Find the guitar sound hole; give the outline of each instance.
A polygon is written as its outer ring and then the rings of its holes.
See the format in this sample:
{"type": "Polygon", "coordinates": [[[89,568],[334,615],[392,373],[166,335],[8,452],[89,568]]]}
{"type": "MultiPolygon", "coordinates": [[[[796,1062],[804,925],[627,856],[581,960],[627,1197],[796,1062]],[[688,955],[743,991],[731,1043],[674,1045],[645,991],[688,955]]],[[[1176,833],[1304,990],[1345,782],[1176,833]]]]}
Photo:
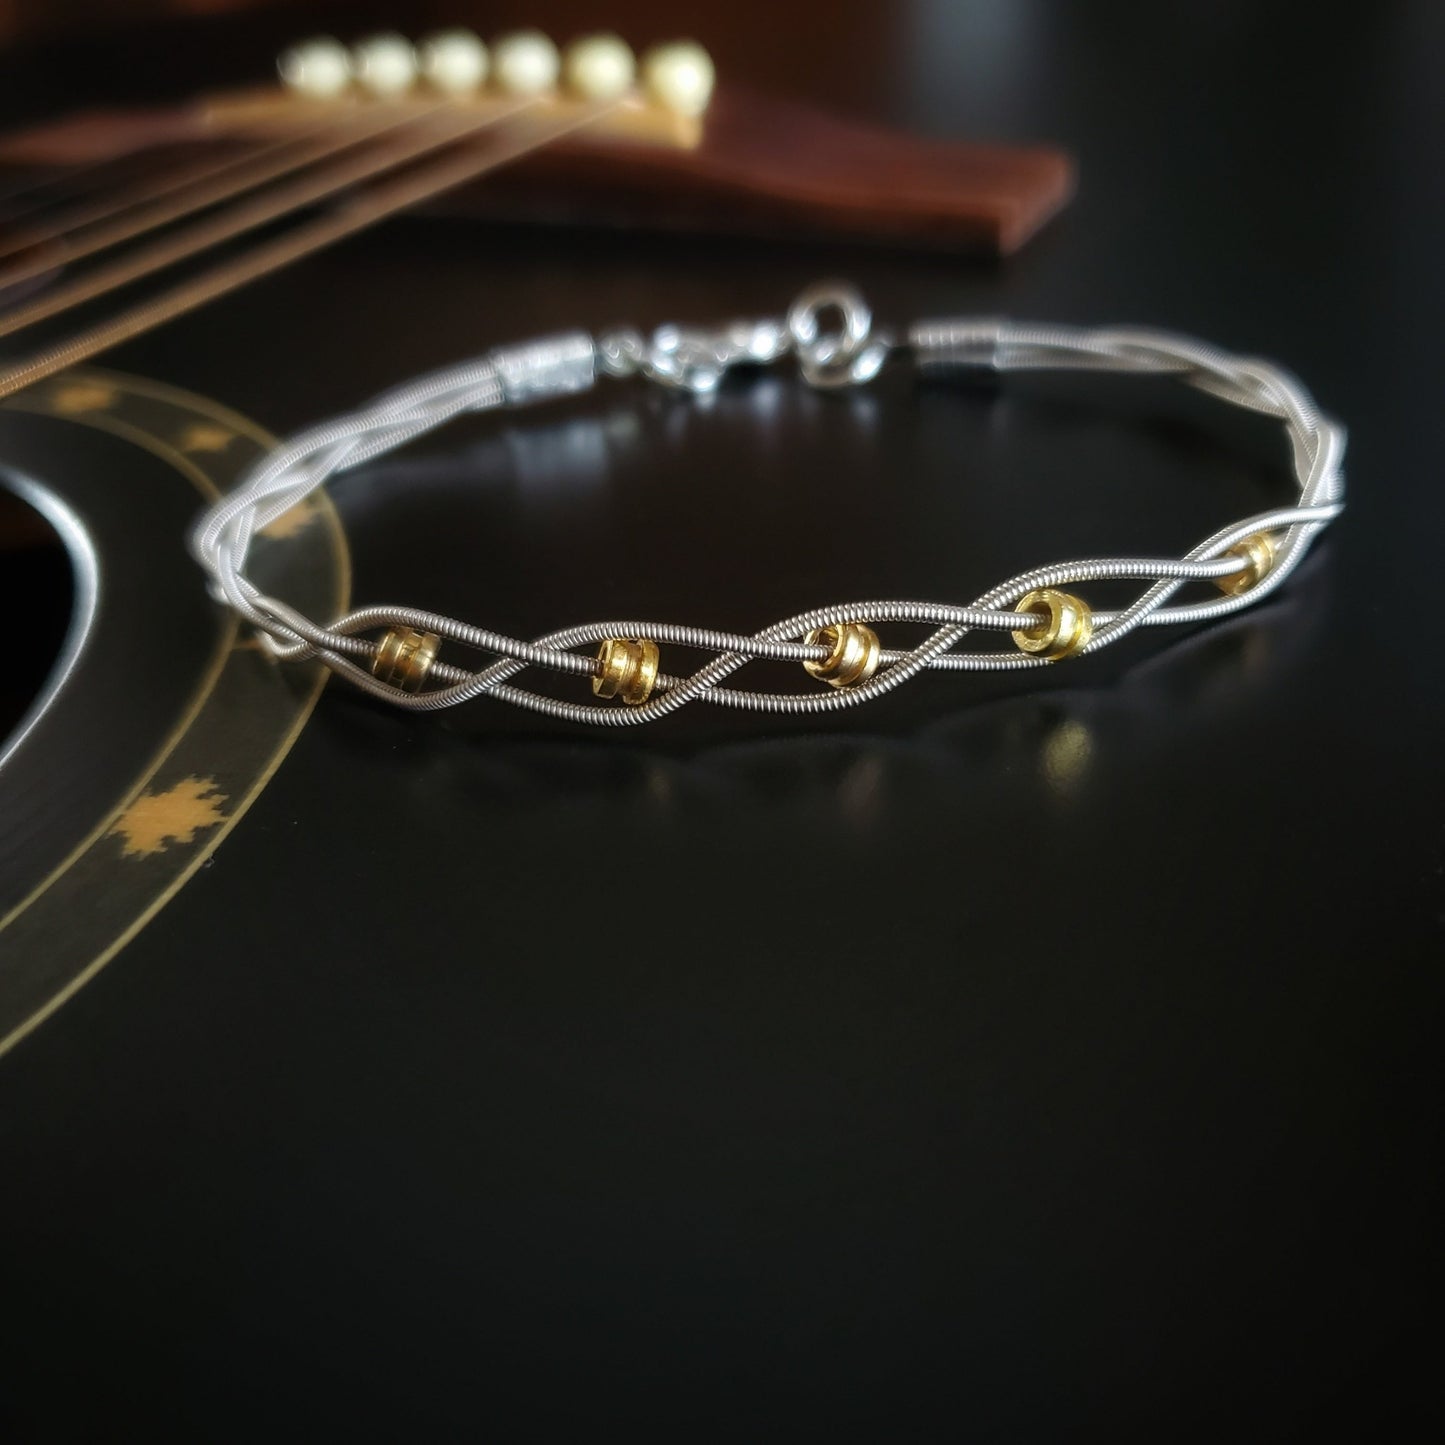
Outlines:
{"type": "Polygon", "coordinates": [[[44,687],[64,647],[75,598],[75,580],[67,549],[47,518],[11,491],[0,488],[0,567],[10,622],[0,674],[0,751],[44,687]]]}

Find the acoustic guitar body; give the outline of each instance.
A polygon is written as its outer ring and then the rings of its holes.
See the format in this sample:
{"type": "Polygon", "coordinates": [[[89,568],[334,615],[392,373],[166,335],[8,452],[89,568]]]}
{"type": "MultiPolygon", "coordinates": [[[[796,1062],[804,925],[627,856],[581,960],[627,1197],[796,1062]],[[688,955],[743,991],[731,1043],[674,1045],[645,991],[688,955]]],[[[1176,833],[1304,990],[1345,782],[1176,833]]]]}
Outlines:
{"type": "MultiPolygon", "coordinates": [[[[197,509],[229,488],[274,440],[232,411],[178,389],[107,371],[75,370],[14,397],[0,411],[0,472],[5,486],[50,520],[69,552],[74,589],[71,619],[62,651],[39,696],[8,741],[0,770],[0,958],[0,1052],[15,1043],[116,955],[210,854],[284,756],[315,700],[321,679],[284,675],[202,590],[181,540],[197,509]]],[[[281,540],[299,555],[294,583],[323,612],[344,604],[348,582],[345,544],[329,503],[323,498],[275,524],[262,554],[281,540]]]]}

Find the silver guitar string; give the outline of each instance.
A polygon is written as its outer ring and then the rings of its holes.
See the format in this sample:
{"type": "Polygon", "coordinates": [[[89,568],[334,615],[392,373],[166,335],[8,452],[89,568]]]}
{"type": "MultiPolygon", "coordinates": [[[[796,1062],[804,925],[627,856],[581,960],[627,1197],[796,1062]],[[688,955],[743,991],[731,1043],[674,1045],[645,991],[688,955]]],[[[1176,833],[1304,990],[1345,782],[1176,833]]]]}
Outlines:
{"type": "Polygon", "coordinates": [[[359,411],[305,430],[265,458],[194,525],[191,550],[210,576],[213,593],[253,626],[276,659],[319,661],[360,690],[405,708],[430,712],[485,696],[568,721],[614,727],[653,722],[696,700],[762,713],[827,713],[878,698],[924,670],[1001,671],[1054,665],[1048,657],[1017,651],[959,650],[969,634],[1026,630],[1039,624],[1037,612],[1010,610],[1033,591],[1104,581],[1145,582],[1136,600],[1115,611],[1094,610],[1092,636],[1075,655],[1099,652],[1136,628],[1210,621],[1253,605],[1286,581],[1318,534],[1343,509],[1345,429],[1321,413],[1298,379],[1274,362],[1234,355],[1184,336],[1134,327],[1086,329],[970,318],[922,321],[901,340],[875,331],[866,302],[846,283],[826,282],[807,288],[783,319],[736,322],[718,329],[660,328],[647,338],[632,330],[564,334],[502,348],[387,392],[359,411]],[[747,635],[655,621],[607,620],[554,631],[527,642],[424,610],[368,605],[320,625],[251,583],[244,571],[255,536],[330,480],[467,413],[515,407],[591,389],[599,379],[642,379],[695,396],[711,394],[734,366],[765,366],[792,356],[809,385],[829,389],[867,383],[891,360],[910,360],[921,372],[1064,370],[1169,376],[1224,402],[1280,420],[1289,442],[1298,501],[1228,523],[1177,559],[1108,557],[1061,562],[1019,573],[963,606],[942,602],[869,600],[820,606],[747,635]],[[759,691],[723,685],[752,661],[821,663],[830,649],[807,638],[815,629],[856,624],[922,624],[933,629],[916,647],[882,650],[877,673],[855,686],[796,692],[759,691]],[[531,667],[591,679],[598,671],[592,647],[618,638],[638,638],[716,654],[687,676],[659,674],[651,697],[638,705],[557,699],[513,682],[531,667]],[[420,691],[407,691],[371,674],[379,635],[393,628],[414,629],[494,660],[474,670],[437,659],[420,691]],[[1204,601],[1171,603],[1182,587],[1237,575],[1252,564],[1229,549],[1263,532],[1274,538],[1275,561],[1244,591],[1204,601]]]}

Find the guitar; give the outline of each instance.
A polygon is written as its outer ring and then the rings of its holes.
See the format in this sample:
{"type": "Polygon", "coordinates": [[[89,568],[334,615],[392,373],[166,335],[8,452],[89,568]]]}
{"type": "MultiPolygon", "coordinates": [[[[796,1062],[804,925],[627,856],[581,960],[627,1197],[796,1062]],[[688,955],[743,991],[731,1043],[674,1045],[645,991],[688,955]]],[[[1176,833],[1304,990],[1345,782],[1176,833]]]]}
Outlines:
{"type": "Polygon", "coordinates": [[[291,48],[277,62],[283,82],[167,109],[79,114],[0,138],[0,168],[9,175],[9,222],[0,240],[0,337],[13,337],[287,220],[294,227],[61,339],[0,366],[0,396],[8,395],[410,208],[441,201],[494,215],[540,215],[616,225],[687,226],[729,231],[800,230],[1002,255],[1015,251],[1068,200],[1073,184],[1072,164],[1058,151],[926,142],[828,118],[785,102],[714,88],[712,64],[702,48],[688,42],[656,46],[639,60],[617,36],[584,37],[562,53],[540,32],[501,37],[496,64],[471,32],[451,31],[415,47],[399,36],[377,36],[350,51],[325,37],[291,48]]]}
{"type": "MultiPolygon", "coordinates": [[[[277,81],[170,107],[109,110],[54,119],[0,138],[0,187],[7,219],[0,237],[0,390],[5,484],[48,517],[67,545],[76,582],[74,616],[62,650],[0,762],[0,1050],[21,1038],[121,949],[234,827],[305,721],[320,679],[296,692],[229,622],[211,613],[177,537],[188,511],[232,485],[270,440],[259,427],[203,397],[76,365],[408,209],[429,205],[469,216],[546,217],[595,226],[809,234],[1001,255],[1017,249],[1069,198],[1073,169],[1062,152],[921,141],[714,84],[710,59],[694,44],[661,45],[637,58],[615,37],[592,37],[563,50],[527,31],[486,48],[469,32],[451,31],[418,46],[387,35],[348,49],[329,39],[303,42],[280,55],[277,81]],[[115,700],[121,723],[100,750],[88,744],[95,708],[115,700]],[[164,679],[151,676],[160,634],[164,679]]],[[[346,601],[347,546],[333,509],[322,499],[281,530],[304,531],[308,551],[295,561],[315,611],[335,613],[346,601]]]]}

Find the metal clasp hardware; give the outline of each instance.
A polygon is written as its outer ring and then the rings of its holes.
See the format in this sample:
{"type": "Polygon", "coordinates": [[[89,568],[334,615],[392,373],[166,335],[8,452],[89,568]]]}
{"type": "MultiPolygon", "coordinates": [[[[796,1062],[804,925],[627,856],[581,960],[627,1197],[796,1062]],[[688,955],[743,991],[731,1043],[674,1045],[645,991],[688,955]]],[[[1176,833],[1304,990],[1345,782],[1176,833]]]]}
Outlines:
{"type": "Polygon", "coordinates": [[[666,325],[655,330],[641,368],[648,377],[662,384],[701,395],[712,394],[730,369],[739,365],[758,365],[770,363],[785,355],[791,347],[788,332],[776,320],[738,321],[719,329],[700,329],[666,325]]]}
{"type": "Polygon", "coordinates": [[[862,295],[848,283],[834,280],[817,283],[802,291],[788,310],[787,327],[804,379],[815,387],[828,389],[865,383],[876,376],[893,348],[890,338],[872,333],[872,313],[862,295]],[[840,323],[836,331],[823,331],[820,320],[830,313],[836,313],[840,323]]]}
{"type": "Polygon", "coordinates": [[[600,337],[597,344],[598,367],[608,375],[623,376],[639,373],[665,386],[697,395],[713,394],[728,371],[737,366],[770,364],[790,354],[797,356],[802,377],[814,387],[833,388],[864,383],[876,376],[892,349],[892,339],[873,333],[871,311],[856,289],[844,282],[830,281],[811,286],[797,297],[785,319],[740,320],[719,328],[659,327],[647,341],[633,331],[616,331],[600,337]],[[822,323],[836,313],[837,329],[825,330],[822,323]]]}

